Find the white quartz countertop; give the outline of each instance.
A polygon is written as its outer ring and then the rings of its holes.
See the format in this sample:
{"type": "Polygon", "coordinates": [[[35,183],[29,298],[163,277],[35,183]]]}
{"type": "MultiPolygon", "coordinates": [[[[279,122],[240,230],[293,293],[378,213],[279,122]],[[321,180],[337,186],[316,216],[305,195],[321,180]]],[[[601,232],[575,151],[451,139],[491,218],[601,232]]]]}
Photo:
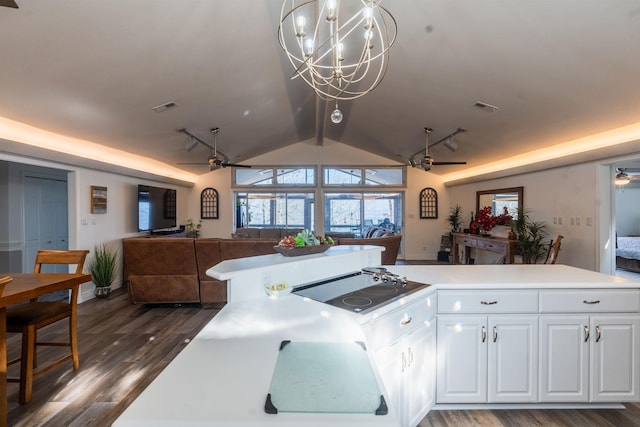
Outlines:
{"type": "Polygon", "coordinates": [[[391,272],[405,276],[410,280],[432,284],[437,290],[448,289],[552,289],[608,288],[638,288],[640,284],[623,278],[589,271],[559,264],[549,265],[526,265],[507,264],[503,265],[398,265],[387,267],[391,272]]]}
{"type": "MultiPolygon", "coordinates": [[[[313,427],[340,426],[397,426],[394,407],[390,406],[388,415],[282,413],[271,415],[264,413],[264,403],[277,357],[279,345],[282,340],[332,342],[350,342],[364,339],[361,325],[376,315],[390,310],[408,301],[396,301],[375,312],[363,316],[292,294],[279,298],[269,298],[263,292],[250,299],[228,303],[127,409],[113,425],[118,427],[163,426],[290,426],[313,427]]],[[[438,290],[486,289],[639,288],[640,283],[634,283],[624,279],[561,265],[449,265],[415,266],[388,266],[390,271],[405,276],[410,280],[429,283],[433,285],[406,298],[413,299],[438,290]]],[[[379,380],[380,387],[388,403],[388,397],[379,380]]],[[[377,368],[373,369],[379,381],[377,368]]]]}

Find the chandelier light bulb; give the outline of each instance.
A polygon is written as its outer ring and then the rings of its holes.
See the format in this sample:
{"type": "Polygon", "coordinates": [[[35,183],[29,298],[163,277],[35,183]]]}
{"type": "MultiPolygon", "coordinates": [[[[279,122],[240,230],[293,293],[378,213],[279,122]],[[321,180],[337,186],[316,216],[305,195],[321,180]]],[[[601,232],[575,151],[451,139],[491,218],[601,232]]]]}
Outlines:
{"type": "Polygon", "coordinates": [[[363,15],[365,19],[370,19],[373,15],[373,11],[372,7],[368,6],[366,7],[365,7],[363,11],[363,15]]]}
{"type": "Polygon", "coordinates": [[[341,123],[343,119],[343,115],[341,111],[338,108],[336,104],[336,108],[333,111],[331,115],[331,121],[336,124],[337,124],[341,123]]]}
{"type": "Polygon", "coordinates": [[[312,55],[313,53],[314,45],[314,41],[312,38],[308,38],[307,40],[306,38],[304,45],[305,51],[305,55],[308,56],[312,55]]]}
{"type": "Polygon", "coordinates": [[[296,18],[297,27],[298,26],[301,30],[306,24],[306,18],[303,16],[301,15],[296,18]]]}

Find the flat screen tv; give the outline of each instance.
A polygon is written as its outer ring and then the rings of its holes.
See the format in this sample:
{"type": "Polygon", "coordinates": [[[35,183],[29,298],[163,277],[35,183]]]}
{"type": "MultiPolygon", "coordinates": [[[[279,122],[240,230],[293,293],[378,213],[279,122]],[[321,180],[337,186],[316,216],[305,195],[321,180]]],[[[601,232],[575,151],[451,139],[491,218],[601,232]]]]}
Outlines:
{"type": "Polygon", "coordinates": [[[172,228],[176,228],[176,190],[149,186],[145,185],[138,185],[138,231],[152,231],[172,228]]]}

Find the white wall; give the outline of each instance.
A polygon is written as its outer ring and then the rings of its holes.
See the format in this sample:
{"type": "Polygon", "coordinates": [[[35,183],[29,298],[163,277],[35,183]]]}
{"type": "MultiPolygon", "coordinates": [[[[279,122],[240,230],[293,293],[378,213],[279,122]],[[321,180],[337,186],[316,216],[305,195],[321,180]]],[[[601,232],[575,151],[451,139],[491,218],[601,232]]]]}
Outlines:
{"type": "Polygon", "coordinates": [[[598,215],[598,206],[603,202],[599,200],[596,176],[598,171],[596,163],[586,163],[491,180],[449,188],[449,196],[452,204],[460,204],[463,208],[467,219],[471,211],[475,211],[476,191],[520,186],[524,186],[524,206],[529,212],[532,220],[545,222],[548,227],[549,237],[554,239],[559,233],[564,236],[558,263],[565,264],[598,271],[599,249],[597,245],[598,215]],[[554,218],[562,218],[562,224],[554,224],[554,218]],[[588,217],[592,225],[586,226],[588,217]],[[576,218],[581,218],[577,226],[576,218]]]}
{"type": "MultiPolygon", "coordinates": [[[[112,242],[120,248],[120,267],[121,265],[121,238],[139,235],[137,228],[137,184],[143,184],[176,189],[178,202],[177,211],[178,224],[184,224],[191,194],[191,188],[127,176],[58,164],[53,162],[37,161],[27,158],[0,155],[0,160],[11,161],[12,176],[20,176],[22,170],[36,170],[41,167],[68,171],[69,235],[69,248],[74,249],[87,249],[93,252],[94,246],[106,242],[112,242]],[[108,205],[107,214],[90,214],[90,189],[91,185],[107,187],[108,205]]],[[[17,178],[9,182],[0,181],[0,185],[10,189],[11,204],[10,217],[6,223],[9,233],[5,230],[0,233],[0,249],[8,247],[15,249],[23,235],[23,213],[21,184],[17,178]]],[[[79,301],[82,302],[93,297],[93,283],[81,285],[79,301]]],[[[121,287],[121,278],[122,268],[113,288],[121,287]]]]}
{"type": "Polygon", "coordinates": [[[640,187],[629,187],[634,184],[629,184],[621,188],[617,187],[615,191],[616,199],[616,228],[618,236],[640,235],[640,187]]]}

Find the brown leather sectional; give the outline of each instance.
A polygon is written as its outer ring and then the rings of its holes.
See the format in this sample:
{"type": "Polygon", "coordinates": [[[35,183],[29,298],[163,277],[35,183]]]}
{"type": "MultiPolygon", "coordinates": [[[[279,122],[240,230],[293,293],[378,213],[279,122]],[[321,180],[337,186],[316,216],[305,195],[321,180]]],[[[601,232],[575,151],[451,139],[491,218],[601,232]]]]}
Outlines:
{"type": "MultiPolygon", "coordinates": [[[[224,260],[275,253],[273,246],[277,245],[278,239],[238,239],[163,237],[154,238],[136,237],[123,239],[123,280],[127,283],[130,302],[134,304],[177,303],[198,303],[205,307],[220,307],[226,303],[226,281],[219,281],[206,275],[206,270],[224,260]]],[[[386,250],[382,254],[382,265],[395,265],[400,245],[401,235],[383,237],[364,239],[341,238],[336,244],[369,245],[385,246],[386,250]]]]}

